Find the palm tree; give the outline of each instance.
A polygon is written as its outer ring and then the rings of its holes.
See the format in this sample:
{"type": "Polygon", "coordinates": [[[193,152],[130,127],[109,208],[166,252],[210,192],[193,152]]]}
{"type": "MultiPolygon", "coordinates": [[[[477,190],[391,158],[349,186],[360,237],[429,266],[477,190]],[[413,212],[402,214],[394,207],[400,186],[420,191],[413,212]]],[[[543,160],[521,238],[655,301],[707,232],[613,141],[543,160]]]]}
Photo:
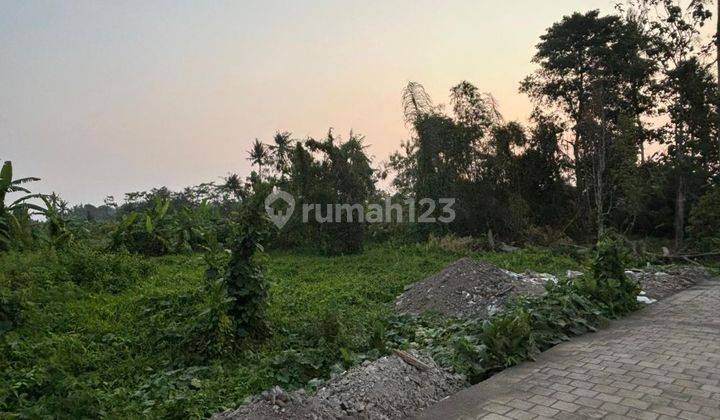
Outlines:
{"type": "Polygon", "coordinates": [[[277,132],[274,138],[275,144],[268,147],[272,151],[276,169],[280,175],[283,180],[288,170],[289,155],[292,151],[292,147],[290,145],[290,141],[291,133],[287,132],[277,132]]]}
{"type": "Polygon", "coordinates": [[[8,249],[10,245],[10,231],[11,225],[19,226],[19,222],[13,213],[17,210],[29,209],[44,212],[44,208],[25,202],[33,198],[42,198],[43,194],[33,194],[21,185],[26,183],[40,180],[39,178],[29,177],[17,179],[13,179],[12,162],[6,161],[0,170],[0,250],[8,249]],[[18,192],[28,194],[19,198],[8,204],[5,201],[7,194],[18,192]]]}
{"type": "Polygon", "coordinates": [[[237,199],[242,199],[244,194],[243,183],[239,175],[235,174],[230,174],[226,179],[225,177],[225,182],[222,187],[222,191],[223,190],[230,193],[237,199]]]}
{"type": "Polygon", "coordinates": [[[251,149],[248,152],[249,156],[248,160],[250,160],[253,164],[258,166],[258,175],[262,178],[262,169],[263,165],[267,162],[269,157],[269,153],[267,147],[261,142],[256,138],[251,149]]]}

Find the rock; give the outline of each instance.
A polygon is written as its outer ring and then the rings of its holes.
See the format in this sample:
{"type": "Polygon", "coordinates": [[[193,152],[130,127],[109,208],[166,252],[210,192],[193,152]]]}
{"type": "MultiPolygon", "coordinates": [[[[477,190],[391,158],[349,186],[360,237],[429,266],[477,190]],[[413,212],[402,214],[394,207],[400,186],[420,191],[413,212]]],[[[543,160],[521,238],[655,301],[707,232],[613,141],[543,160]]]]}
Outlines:
{"type": "Polygon", "coordinates": [[[510,253],[515,252],[520,250],[520,248],[505,244],[506,243],[502,243],[499,247],[500,250],[504,252],[510,253]]]}

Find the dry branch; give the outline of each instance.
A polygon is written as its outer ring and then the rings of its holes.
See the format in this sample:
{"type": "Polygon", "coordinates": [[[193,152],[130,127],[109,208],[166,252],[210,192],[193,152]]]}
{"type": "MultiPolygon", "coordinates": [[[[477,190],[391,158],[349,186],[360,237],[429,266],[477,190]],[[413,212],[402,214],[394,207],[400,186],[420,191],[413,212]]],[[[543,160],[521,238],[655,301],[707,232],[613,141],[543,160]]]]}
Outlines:
{"type": "Polygon", "coordinates": [[[393,352],[396,356],[400,357],[403,361],[412,366],[422,371],[428,371],[432,369],[432,367],[426,364],[415,357],[409,353],[398,349],[394,349],[393,352]]]}

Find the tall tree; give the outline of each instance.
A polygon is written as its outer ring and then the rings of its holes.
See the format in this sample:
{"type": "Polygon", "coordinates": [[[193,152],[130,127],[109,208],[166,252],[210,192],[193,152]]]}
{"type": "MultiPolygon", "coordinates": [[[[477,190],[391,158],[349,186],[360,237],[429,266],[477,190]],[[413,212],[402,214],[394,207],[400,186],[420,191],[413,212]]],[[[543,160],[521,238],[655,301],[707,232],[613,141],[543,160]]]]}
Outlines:
{"type": "MultiPolygon", "coordinates": [[[[567,142],[578,195],[577,203],[586,208],[601,196],[593,189],[601,185],[598,181],[599,158],[592,153],[604,151],[604,147],[598,148],[598,127],[604,127],[600,131],[612,133],[621,115],[633,115],[637,124],[641,126],[641,117],[651,109],[652,77],[655,72],[655,65],[645,54],[650,42],[636,21],[612,15],[601,17],[598,11],[591,11],[584,14],[575,13],[552,25],[542,37],[533,60],[539,65],[539,69],[521,84],[521,91],[528,93],[539,106],[559,111],[571,132],[567,142]],[[594,120],[601,125],[589,124],[594,120]]],[[[644,157],[644,140],[641,136],[636,153],[644,157]]],[[[593,203],[596,210],[603,206],[593,203]]],[[[600,220],[596,214],[595,227],[600,220]]]]}
{"type": "Polygon", "coordinates": [[[248,152],[249,156],[248,158],[253,164],[258,166],[258,175],[262,178],[263,167],[267,162],[270,156],[268,149],[265,144],[264,144],[257,139],[256,138],[251,148],[248,152]]]}
{"type": "Polygon", "coordinates": [[[407,124],[414,124],[421,116],[430,114],[435,110],[431,99],[429,95],[421,84],[412,81],[407,84],[402,93],[402,103],[405,120],[407,124]]]}
{"type": "Polygon", "coordinates": [[[288,174],[290,155],[292,151],[291,140],[291,133],[287,132],[278,132],[274,137],[274,144],[269,146],[269,148],[272,153],[272,157],[274,161],[275,169],[280,176],[280,180],[284,180],[288,174]]]}
{"type": "Polygon", "coordinates": [[[701,29],[712,14],[707,7],[708,0],[692,0],[684,7],[679,0],[629,0],[629,4],[642,25],[646,27],[653,40],[653,58],[660,63],[663,78],[659,89],[670,120],[663,128],[665,133],[663,140],[668,146],[666,158],[675,170],[674,248],[677,253],[684,245],[688,175],[693,171],[689,165],[698,163],[696,157],[701,159],[700,169],[710,170],[708,162],[719,146],[715,135],[717,128],[712,125],[717,122],[717,85],[700,59],[701,52],[704,48],[701,38],[701,29]]]}

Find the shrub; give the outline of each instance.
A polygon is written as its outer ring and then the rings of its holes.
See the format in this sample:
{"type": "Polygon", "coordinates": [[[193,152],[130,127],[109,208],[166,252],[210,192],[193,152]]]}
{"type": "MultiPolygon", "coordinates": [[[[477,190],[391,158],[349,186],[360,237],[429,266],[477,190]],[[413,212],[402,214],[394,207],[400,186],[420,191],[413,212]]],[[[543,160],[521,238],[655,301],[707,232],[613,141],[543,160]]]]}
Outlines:
{"type": "Polygon", "coordinates": [[[16,291],[12,289],[9,280],[0,272],[0,335],[16,326],[20,322],[22,311],[22,305],[19,297],[16,291]]]}
{"type": "Polygon", "coordinates": [[[104,290],[113,293],[120,292],[136,282],[150,275],[153,270],[152,265],[140,257],[135,256],[125,253],[107,253],[82,246],[73,246],[66,252],[59,254],[61,262],[70,280],[80,286],[89,288],[96,291],[104,290]]]}
{"type": "Polygon", "coordinates": [[[703,251],[710,251],[720,249],[720,188],[716,187],[711,190],[701,197],[690,213],[690,225],[688,229],[694,246],[703,251]]]}
{"type": "Polygon", "coordinates": [[[599,303],[607,316],[614,317],[626,314],[638,308],[637,297],[640,291],[638,283],[626,276],[623,264],[623,249],[620,240],[607,236],[598,242],[596,256],[591,266],[592,275],[582,277],[575,281],[575,286],[581,294],[599,303]]]}

